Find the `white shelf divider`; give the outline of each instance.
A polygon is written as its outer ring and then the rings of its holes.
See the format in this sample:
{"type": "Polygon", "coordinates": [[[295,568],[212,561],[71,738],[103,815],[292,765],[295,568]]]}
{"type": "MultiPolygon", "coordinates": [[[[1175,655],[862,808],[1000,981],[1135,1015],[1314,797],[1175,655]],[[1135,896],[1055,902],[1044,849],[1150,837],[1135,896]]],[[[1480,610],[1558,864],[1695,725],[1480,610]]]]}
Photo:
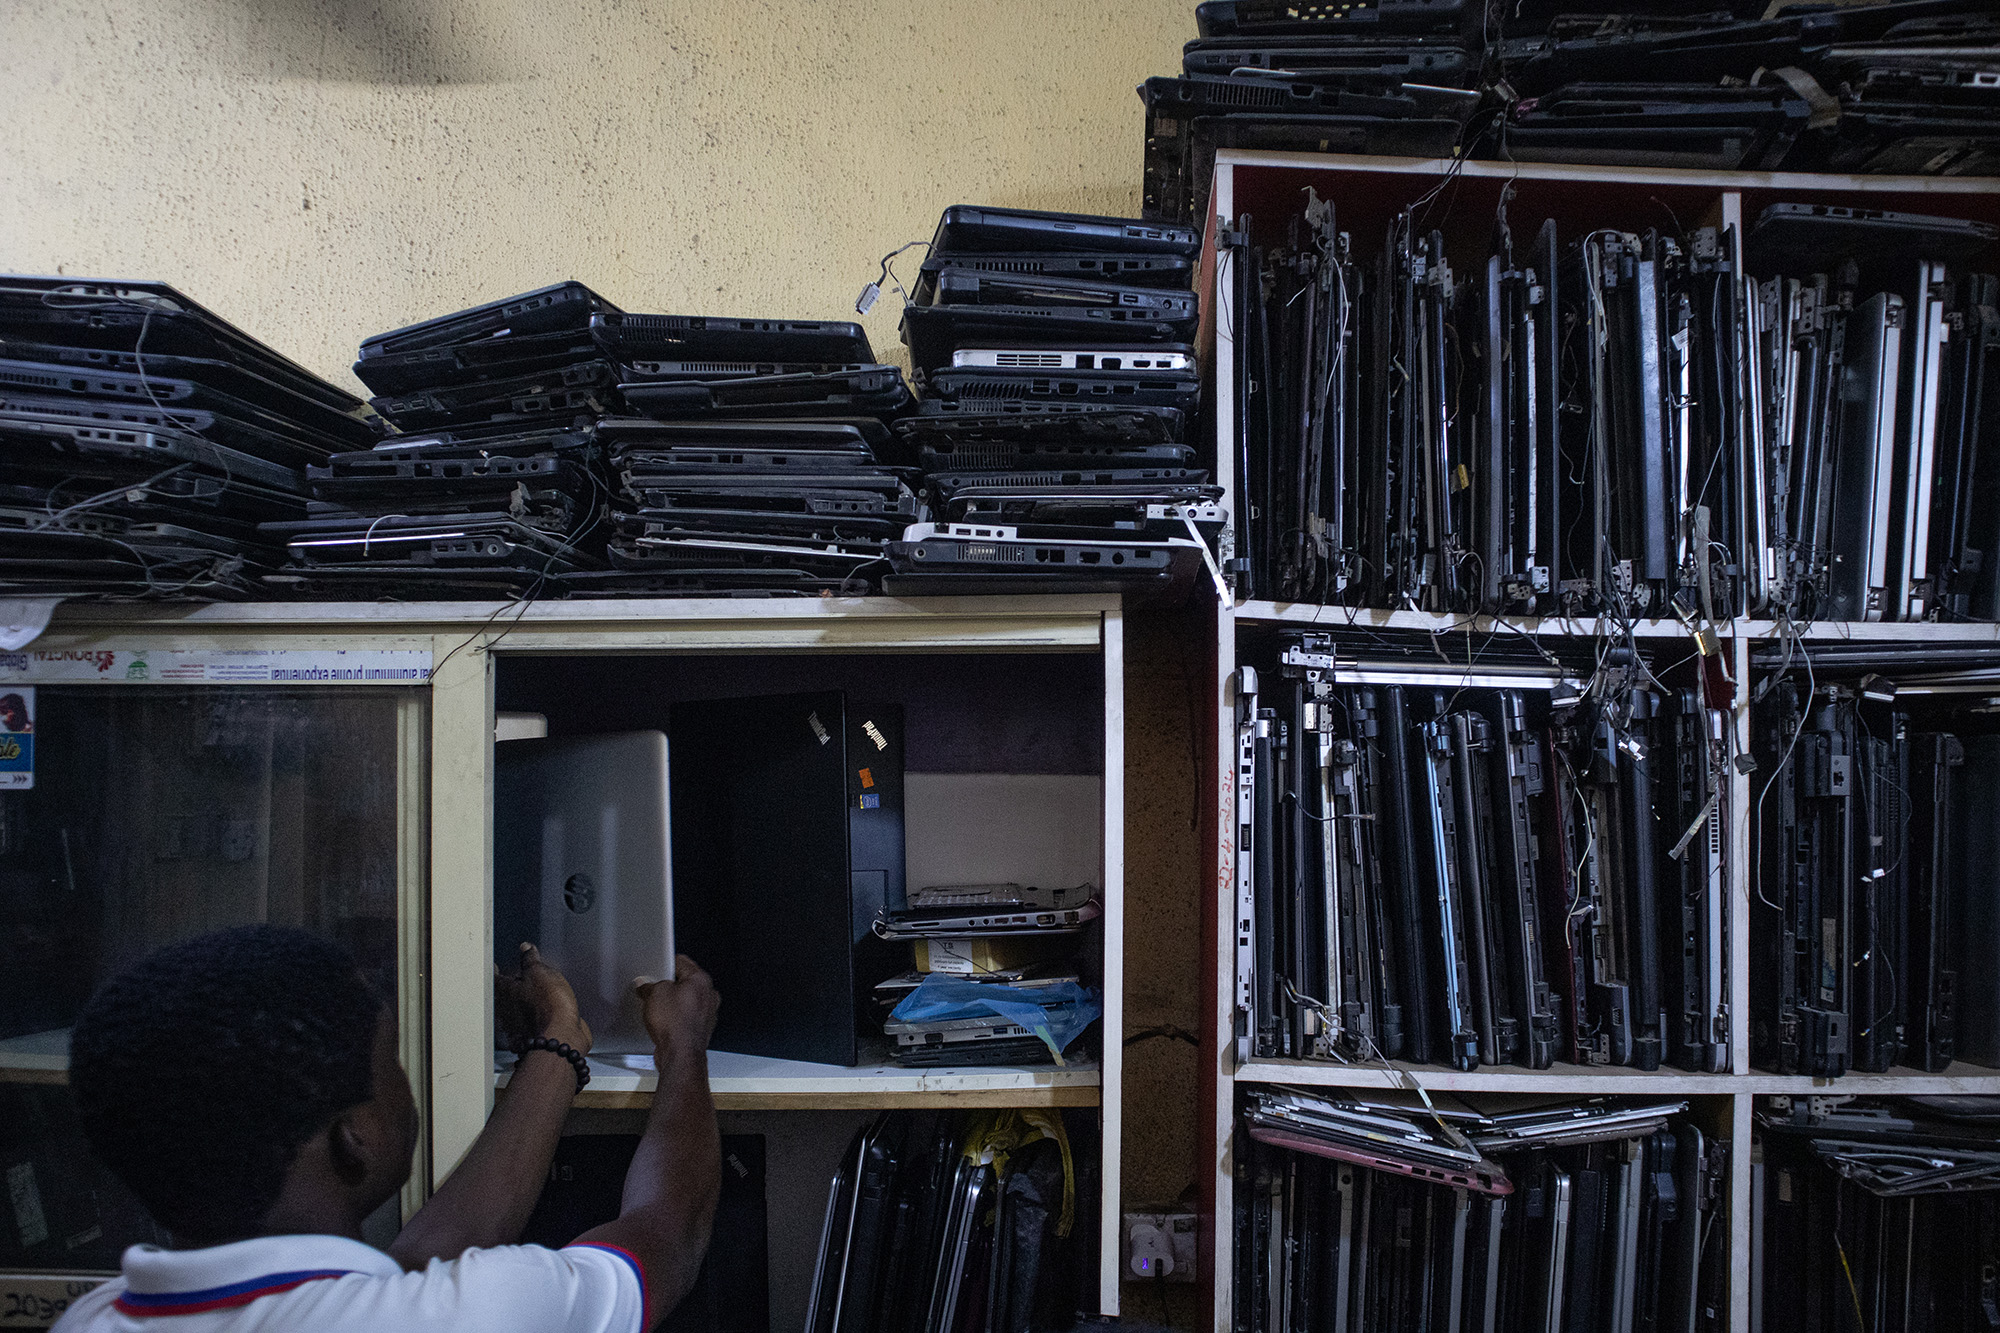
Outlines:
{"type": "MultiPolygon", "coordinates": [[[[1101,1087],[1101,1067],[1097,1061],[1072,1061],[1064,1066],[965,1066],[913,1068],[887,1063],[870,1063],[849,1067],[787,1060],[712,1050],[708,1059],[711,1089],[719,1102],[728,1101],[736,1109],[752,1109],[748,1103],[762,1101],[776,1109],[804,1105],[816,1098],[850,1104],[872,1097],[901,1099],[929,1095],[1045,1095],[1057,1091],[1096,1090],[1101,1087]]],[[[591,1080],[583,1096],[614,1094],[649,1095],[657,1088],[657,1075],[643,1062],[594,1055],[588,1058],[591,1080]]],[[[512,1062],[504,1057],[496,1061],[493,1083],[496,1089],[508,1085],[512,1062]]]]}
{"type": "Polygon", "coordinates": [[[1737,1092],[1736,1076],[1726,1073],[1692,1073],[1670,1068],[1647,1072],[1619,1066],[1580,1066],[1560,1063],[1542,1071],[1514,1066],[1483,1067],[1472,1072],[1445,1067],[1394,1062],[1389,1065],[1343,1065],[1335,1062],[1294,1060],[1257,1060],[1239,1067],[1233,1076],[1238,1084],[1342,1088],[1408,1088],[1414,1085],[1431,1091],[1638,1096],[1716,1096],[1737,1092]]]}

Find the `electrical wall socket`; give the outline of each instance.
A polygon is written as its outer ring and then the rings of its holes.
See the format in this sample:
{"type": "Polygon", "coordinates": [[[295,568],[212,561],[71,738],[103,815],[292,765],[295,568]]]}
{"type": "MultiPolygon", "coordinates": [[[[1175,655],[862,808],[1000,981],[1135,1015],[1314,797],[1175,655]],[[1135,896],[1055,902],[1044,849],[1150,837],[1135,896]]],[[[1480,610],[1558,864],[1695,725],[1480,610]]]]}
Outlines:
{"type": "Polygon", "coordinates": [[[1126,1268],[1125,1280],[1156,1280],[1164,1272],[1164,1281],[1191,1284],[1197,1280],[1196,1217],[1190,1212],[1133,1212],[1124,1215],[1122,1252],[1126,1268]]]}

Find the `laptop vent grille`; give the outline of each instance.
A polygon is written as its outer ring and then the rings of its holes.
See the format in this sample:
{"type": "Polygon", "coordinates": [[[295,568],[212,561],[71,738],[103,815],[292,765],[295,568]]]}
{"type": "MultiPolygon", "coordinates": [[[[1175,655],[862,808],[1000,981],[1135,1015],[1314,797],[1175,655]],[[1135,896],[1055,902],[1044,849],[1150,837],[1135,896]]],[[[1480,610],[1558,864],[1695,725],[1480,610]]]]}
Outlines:
{"type": "Polygon", "coordinates": [[[990,563],[1026,563],[1027,551],[1017,547],[1003,547],[992,543],[959,543],[959,556],[960,560],[990,563]]]}
{"type": "Polygon", "coordinates": [[[1246,80],[1237,80],[1206,90],[1208,100],[1217,104],[1256,108],[1274,108],[1286,106],[1293,100],[1289,94],[1289,89],[1276,89],[1260,87],[1246,80]]]}
{"type": "MultiPolygon", "coordinates": [[[[0,384],[19,384],[24,388],[54,388],[58,393],[68,386],[68,377],[61,374],[37,374],[31,370],[0,370],[0,384]]],[[[78,380],[78,384],[82,384],[82,380],[78,380]]]]}
{"type": "Polygon", "coordinates": [[[1037,367],[1062,368],[1064,364],[1063,356],[1055,353],[1037,352],[1003,352],[996,353],[996,364],[1007,367],[1037,367]]]}
{"type": "Polygon", "coordinates": [[[1078,397],[1130,396],[1137,391],[1137,386],[1126,384],[1082,384],[1073,380],[1039,380],[1030,385],[975,381],[957,385],[958,396],[967,399],[994,400],[1011,400],[1049,396],[1078,397]]]}
{"type": "Polygon", "coordinates": [[[959,484],[1010,487],[1077,487],[1137,483],[1186,484],[1193,480],[1184,471],[1177,469],[1122,469],[1124,476],[1114,472],[1079,469],[991,473],[967,478],[959,484]]]}
{"type": "Polygon", "coordinates": [[[956,445],[948,451],[937,451],[938,462],[967,469],[1008,467],[1017,463],[1020,454],[1013,446],[1002,444],[985,445],[956,445]]]}

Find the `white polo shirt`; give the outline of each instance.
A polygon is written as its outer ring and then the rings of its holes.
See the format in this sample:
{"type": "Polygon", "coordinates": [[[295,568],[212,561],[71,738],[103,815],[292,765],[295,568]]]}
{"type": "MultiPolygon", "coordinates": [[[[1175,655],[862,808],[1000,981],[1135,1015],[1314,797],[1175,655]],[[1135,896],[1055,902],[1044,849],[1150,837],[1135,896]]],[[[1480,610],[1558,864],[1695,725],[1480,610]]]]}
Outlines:
{"type": "Polygon", "coordinates": [[[528,1245],[470,1250],[451,1261],[433,1259],[421,1272],[406,1272],[388,1255],[356,1240],[326,1235],[283,1235],[188,1251],[134,1245],[123,1254],[122,1275],[78,1299],[54,1327],[61,1333],[385,1333],[473,1330],[493,1333],[648,1333],[650,1322],[642,1269],[630,1253],[618,1247],[583,1244],[556,1251],[528,1245]]]}

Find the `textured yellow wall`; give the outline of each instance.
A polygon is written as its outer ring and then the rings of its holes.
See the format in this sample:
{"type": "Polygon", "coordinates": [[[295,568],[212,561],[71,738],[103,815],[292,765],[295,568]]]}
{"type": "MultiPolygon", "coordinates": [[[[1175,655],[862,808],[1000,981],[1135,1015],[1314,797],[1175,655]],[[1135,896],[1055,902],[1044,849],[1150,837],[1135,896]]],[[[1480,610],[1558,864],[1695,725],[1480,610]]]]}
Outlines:
{"type": "MultiPolygon", "coordinates": [[[[1194,26],[1192,0],[654,0],[0,0],[0,270],[166,279],[319,372],[354,387],[346,369],[363,335],[571,276],[628,308],[690,314],[850,318],[853,299],[887,249],[930,234],[940,209],[955,201],[1136,214],[1142,150],[1138,81],[1173,69],[1194,26]]],[[[865,321],[879,354],[900,356],[893,294],[865,321]]]]}

